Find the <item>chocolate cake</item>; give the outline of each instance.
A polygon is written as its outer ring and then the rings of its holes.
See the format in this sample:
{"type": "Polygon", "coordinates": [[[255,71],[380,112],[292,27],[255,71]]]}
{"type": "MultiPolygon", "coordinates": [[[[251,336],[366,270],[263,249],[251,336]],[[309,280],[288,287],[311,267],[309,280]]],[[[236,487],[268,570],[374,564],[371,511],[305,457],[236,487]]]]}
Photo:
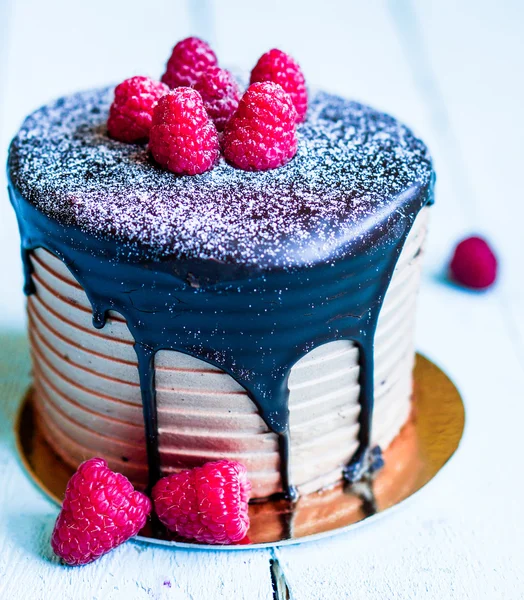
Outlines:
{"type": "Polygon", "coordinates": [[[8,163],[9,193],[19,221],[25,270],[34,381],[33,400],[41,429],[56,453],[73,468],[87,458],[99,455],[141,489],[153,485],[161,476],[217,458],[231,458],[247,465],[255,500],[282,493],[291,498],[333,485],[343,478],[354,482],[380,466],[382,454],[409,419],[414,355],[413,334],[416,298],[434,176],[427,148],[404,125],[377,110],[320,91],[311,93],[307,119],[298,126],[298,152],[286,166],[263,172],[247,172],[231,166],[222,157],[213,170],[196,176],[181,176],[162,170],[151,160],[146,145],[121,143],[108,137],[106,124],[113,88],[77,93],[41,108],[27,118],[11,145],[8,163]]]}

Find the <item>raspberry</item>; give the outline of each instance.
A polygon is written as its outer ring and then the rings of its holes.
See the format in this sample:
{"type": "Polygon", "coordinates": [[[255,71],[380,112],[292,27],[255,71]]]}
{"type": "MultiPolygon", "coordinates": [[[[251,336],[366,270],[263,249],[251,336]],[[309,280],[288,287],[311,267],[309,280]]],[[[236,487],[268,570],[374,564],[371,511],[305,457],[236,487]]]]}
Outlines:
{"type": "Polygon", "coordinates": [[[152,497],[158,517],[167,528],[183,537],[210,544],[231,544],[239,542],[244,538],[249,527],[248,504],[251,487],[245,466],[239,463],[225,460],[207,463],[202,466],[163,478],[153,488],[152,497]]]}
{"type": "Polygon", "coordinates": [[[192,88],[180,87],[170,92],[161,98],[154,110],[149,146],[151,152],[156,161],[163,167],[175,173],[193,175],[202,173],[212,168],[219,156],[219,144],[217,131],[207,114],[200,94],[192,88]]]}
{"type": "Polygon", "coordinates": [[[217,57],[213,51],[207,43],[195,37],[190,37],[181,41],[176,44],[168,61],[165,72],[162,77],[162,81],[171,88],[183,86],[192,87],[200,77],[209,67],[217,65],[217,57]]]}
{"type": "Polygon", "coordinates": [[[120,141],[129,143],[143,141],[147,141],[151,126],[153,110],[159,99],[169,91],[168,87],[164,84],[142,76],[136,76],[122,82],[115,89],[114,100],[110,108],[108,122],[107,121],[108,132],[111,137],[120,141]]]}
{"type": "Polygon", "coordinates": [[[201,95],[209,117],[213,120],[218,131],[222,131],[234,112],[236,111],[240,98],[240,90],[237,83],[231,73],[218,67],[210,67],[200,78],[195,84],[194,87],[201,95]]]}
{"type": "Polygon", "coordinates": [[[308,103],[308,96],[304,76],[299,65],[290,56],[278,49],[273,49],[261,56],[251,73],[250,83],[266,81],[271,81],[280,85],[291,97],[297,112],[297,122],[303,122],[306,115],[308,103]]]}
{"type": "Polygon", "coordinates": [[[450,264],[450,271],[454,280],[461,284],[474,289],[484,289],[489,287],[496,281],[498,264],[496,257],[487,242],[483,239],[479,237],[471,237],[463,240],[456,246],[453,257],[450,264]]]}
{"type": "Polygon", "coordinates": [[[144,525],[151,510],[151,502],[145,495],[135,490],[127,478],[110,470],[105,460],[98,458],[93,458],[81,464],[68,483],[61,512],[57,519],[52,536],[51,543],[54,552],[68,564],[74,566],[86,564],[95,560],[137,534],[144,525]]]}
{"type": "Polygon", "coordinates": [[[296,111],[289,95],[277,84],[269,82],[251,84],[241,99],[237,110],[225,129],[223,140],[223,153],[227,160],[241,169],[258,171],[276,168],[285,164],[297,153],[296,124],[296,111]]]}

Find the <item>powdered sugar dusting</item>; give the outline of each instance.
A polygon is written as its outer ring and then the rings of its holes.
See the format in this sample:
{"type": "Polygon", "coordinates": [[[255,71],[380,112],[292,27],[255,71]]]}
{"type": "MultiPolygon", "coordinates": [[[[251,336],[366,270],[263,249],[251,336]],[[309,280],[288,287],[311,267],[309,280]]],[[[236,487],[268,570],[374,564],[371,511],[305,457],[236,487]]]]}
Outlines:
{"type": "Polygon", "coordinates": [[[111,139],[107,136],[106,123],[113,87],[71,95],[40,109],[27,118],[10,149],[9,166],[12,181],[24,196],[44,213],[64,224],[73,225],[101,239],[113,238],[128,249],[154,259],[167,257],[209,260],[263,268],[284,267],[323,260],[333,255],[339,246],[362,233],[363,224],[378,221],[399,196],[407,192],[423,193],[429,185],[433,169],[426,147],[405,127],[392,118],[363,105],[321,92],[312,93],[307,121],[298,127],[299,146],[296,157],[284,167],[266,172],[245,172],[230,166],[223,160],[210,172],[194,176],[178,176],[161,169],[153,163],[145,146],[125,144],[111,139]]]}

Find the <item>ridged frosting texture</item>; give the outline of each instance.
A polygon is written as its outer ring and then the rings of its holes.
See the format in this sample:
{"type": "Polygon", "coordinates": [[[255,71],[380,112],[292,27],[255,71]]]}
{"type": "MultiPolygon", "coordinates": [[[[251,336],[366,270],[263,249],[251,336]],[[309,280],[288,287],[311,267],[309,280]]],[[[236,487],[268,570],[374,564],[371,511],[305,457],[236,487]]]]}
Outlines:
{"type": "MultiPolygon", "coordinates": [[[[89,300],[66,266],[46,250],[35,250],[32,259],[36,293],[28,298],[29,326],[34,369],[36,408],[44,434],[57,453],[72,466],[94,455],[104,456],[112,468],[125,474],[137,485],[145,487],[148,476],[140,389],[134,343],[123,318],[112,312],[103,330],[93,329],[89,300]]],[[[171,351],[161,351],[156,354],[155,371],[161,468],[164,474],[219,458],[230,458],[246,464],[253,487],[253,497],[266,497],[282,489],[276,436],[270,432],[243,388],[220,369],[189,356],[171,351]]],[[[352,342],[340,340],[320,346],[305,356],[293,367],[290,378],[291,479],[302,494],[316,490],[340,481],[342,468],[357,450],[359,373],[357,348],[352,342]]],[[[424,209],[416,220],[399,259],[381,311],[375,341],[375,407],[372,435],[373,443],[386,448],[401,429],[410,412],[411,376],[414,357],[413,331],[423,243],[425,238],[428,209],[424,209]]]]}

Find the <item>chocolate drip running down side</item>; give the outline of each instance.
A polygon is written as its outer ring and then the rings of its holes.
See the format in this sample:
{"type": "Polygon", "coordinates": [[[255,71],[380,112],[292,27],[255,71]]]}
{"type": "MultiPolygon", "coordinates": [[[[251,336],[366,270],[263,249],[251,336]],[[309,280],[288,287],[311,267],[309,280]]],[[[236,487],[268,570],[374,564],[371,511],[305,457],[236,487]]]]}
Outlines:
{"type": "MultiPolygon", "coordinates": [[[[422,143],[389,117],[352,103],[344,103],[340,126],[331,117],[322,121],[319,115],[340,110],[341,99],[324,95],[312,103],[312,115],[302,130],[300,155],[287,167],[264,175],[266,197],[260,195],[260,179],[221,163],[212,174],[199,178],[179,178],[138,160],[139,166],[148,173],[140,194],[153,193],[161,177],[166,205],[177,201],[183,191],[195,194],[194,212],[198,214],[217,197],[217,203],[243,203],[247,231],[253,218],[259,221],[260,237],[254,232],[250,247],[231,224],[226,237],[220,222],[216,227],[225,242],[209,255],[209,244],[196,248],[193,240],[177,238],[175,229],[159,239],[153,250],[149,239],[131,239],[128,220],[114,223],[120,213],[109,202],[126,191],[135,210],[151,211],[151,206],[134,202],[137,148],[115,143],[102,134],[96,120],[104,121],[107,108],[106,91],[98,92],[98,111],[93,112],[93,98],[68,124],[68,138],[63,129],[52,150],[61,154],[64,164],[56,165],[53,182],[46,180],[45,171],[50,148],[38,146],[30,116],[25,138],[15,139],[10,153],[10,196],[18,217],[26,276],[25,293],[32,293],[30,251],[42,247],[62,260],[85,291],[92,306],[94,327],[103,328],[110,310],[122,314],[134,339],[140,378],[151,486],[160,477],[160,468],[153,359],[159,350],[173,350],[194,356],[224,370],[246,389],[269,429],[279,437],[282,487],[288,498],[294,495],[289,474],[289,440],[288,377],[294,364],[315,347],[335,340],[348,339],[359,344],[360,378],[359,448],[345,475],[349,480],[359,479],[367,470],[373,409],[373,345],[378,316],[398,257],[417,214],[432,198],[432,167],[422,143]],[[85,222],[86,208],[78,199],[86,174],[106,157],[115,170],[115,154],[130,174],[128,185],[96,190],[99,203],[103,190],[109,199],[99,219],[113,219],[101,233],[91,217],[85,222]],[[360,185],[371,187],[355,200],[358,190],[347,188],[349,152],[351,138],[374,140],[367,156],[361,156],[360,185]],[[43,181],[28,187],[26,166],[38,154],[43,181]],[[316,223],[312,210],[324,193],[332,211],[316,223]],[[273,219],[285,224],[285,234],[276,241],[265,236],[273,219]],[[331,173],[318,190],[310,187],[316,171],[331,173]],[[373,173],[381,172],[381,198],[377,194],[373,173]],[[260,217],[264,204],[281,211],[273,218],[270,212],[260,217]],[[67,162],[73,153],[77,162],[68,179],[67,162]],[[195,181],[208,190],[208,198],[194,191],[195,181]],[[56,215],[50,207],[53,201],[66,207],[56,215]],[[243,188],[235,192],[235,178],[243,177],[243,188]],[[254,250],[262,253],[259,262],[253,262],[254,250]],[[174,187],[166,197],[165,181],[174,187]],[[361,115],[354,123],[347,114],[361,115]],[[278,199],[287,184],[287,197],[278,199]]],[[[142,228],[156,227],[153,216],[142,228]]],[[[212,241],[209,221],[202,226],[212,241]]]]}
{"type": "Polygon", "coordinates": [[[170,274],[166,264],[135,263],[112,254],[112,243],[104,243],[68,226],[62,226],[40,213],[12,190],[12,200],[20,217],[24,260],[28,277],[25,290],[32,292],[29,251],[42,246],[65,262],[93,304],[93,326],[103,328],[108,310],[123,314],[134,339],[139,366],[151,484],[159,478],[159,465],[153,364],[155,352],[165,349],[184,352],[222,368],[246,388],[268,427],[280,437],[283,488],[292,496],[288,472],[288,377],[294,363],[316,346],[339,339],[351,339],[360,345],[361,367],[360,459],[369,445],[373,400],[373,338],[380,307],[401,249],[412,224],[411,218],[400,216],[397,223],[391,225],[386,235],[379,237],[368,251],[333,264],[272,273],[240,282],[196,288],[170,274]],[[380,272],[380,277],[367,281],[369,273],[380,272]],[[275,355],[274,347],[287,350],[275,355]]]}

